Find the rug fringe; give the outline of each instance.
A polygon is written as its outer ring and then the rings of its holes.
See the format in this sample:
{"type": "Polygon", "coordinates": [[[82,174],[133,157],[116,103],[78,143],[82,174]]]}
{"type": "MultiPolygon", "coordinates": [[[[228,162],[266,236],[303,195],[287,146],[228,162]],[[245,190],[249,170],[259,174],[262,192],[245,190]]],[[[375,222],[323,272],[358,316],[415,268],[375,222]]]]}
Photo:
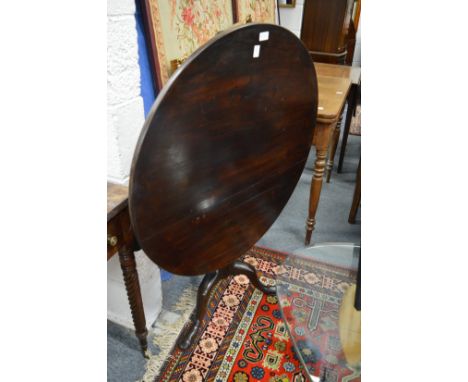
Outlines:
{"type": "Polygon", "coordinates": [[[141,380],[136,381],[139,382],[153,382],[158,374],[162,366],[168,357],[175,344],[176,339],[184,326],[189,319],[192,312],[195,307],[197,292],[195,286],[184,290],[177,302],[173,305],[172,310],[175,311],[180,312],[180,316],[175,322],[171,323],[162,320],[156,324],[155,330],[157,330],[165,334],[161,336],[155,335],[153,339],[153,344],[159,349],[159,353],[156,355],[151,355],[149,360],[147,361],[145,373],[141,380]]]}

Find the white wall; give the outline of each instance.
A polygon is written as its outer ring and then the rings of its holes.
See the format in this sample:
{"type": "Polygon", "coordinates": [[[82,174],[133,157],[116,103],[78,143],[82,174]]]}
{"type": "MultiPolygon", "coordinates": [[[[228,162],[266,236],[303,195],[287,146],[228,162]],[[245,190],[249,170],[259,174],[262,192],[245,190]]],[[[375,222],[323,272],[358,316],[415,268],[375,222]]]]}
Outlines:
{"type": "Polygon", "coordinates": [[[144,115],[143,100],[140,94],[140,71],[138,61],[138,50],[134,0],[108,0],[107,41],[107,52],[108,56],[107,71],[108,138],[108,179],[118,183],[124,183],[128,181],[130,165],[137,138],[144,121],[144,115]]]}
{"type": "MultiPolygon", "coordinates": [[[[135,0],[107,0],[107,109],[108,113],[107,124],[107,141],[108,180],[115,183],[127,184],[131,162],[137,138],[144,122],[144,110],[140,87],[140,70],[138,60],[138,45],[135,15],[135,0]]],[[[136,255],[137,266],[145,311],[147,326],[151,325],[159,314],[162,304],[161,282],[159,268],[140,250],[136,255]]],[[[118,257],[116,254],[108,263],[108,280],[107,284],[108,298],[108,318],[132,329],[133,325],[118,257]]]]}
{"type": "Polygon", "coordinates": [[[304,0],[296,0],[296,6],[293,8],[280,8],[281,25],[286,28],[292,31],[296,36],[300,38],[300,34],[302,23],[303,8],[304,4],[304,0]]]}

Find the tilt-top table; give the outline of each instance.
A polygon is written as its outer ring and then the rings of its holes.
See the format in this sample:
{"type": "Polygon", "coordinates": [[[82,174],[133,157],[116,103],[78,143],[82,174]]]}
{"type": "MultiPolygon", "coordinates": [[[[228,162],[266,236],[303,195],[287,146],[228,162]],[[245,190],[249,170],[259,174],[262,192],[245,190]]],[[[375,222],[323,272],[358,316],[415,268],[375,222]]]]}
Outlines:
{"type": "MultiPolygon", "coordinates": [[[[179,92],[187,92],[186,96],[178,102],[169,122],[158,122],[164,128],[167,136],[159,144],[154,141],[149,149],[150,153],[159,147],[165,149],[165,158],[156,159],[150,156],[149,177],[144,177],[136,189],[150,187],[140,208],[146,212],[146,220],[160,226],[148,235],[159,238],[162,232],[172,242],[168,248],[160,252],[151,250],[156,263],[174,273],[187,274],[210,273],[201,286],[198,305],[205,303],[208,297],[207,291],[213,286],[214,279],[222,277],[221,271],[212,271],[220,257],[224,260],[226,245],[236,249],[235,254],[241,254],[257,241],[270,222],[274,220],[282,206],[265,192],[265,201],[258,195],[257,212],[266,216],[255,218],[254,212],[241,205],[234,218],[228,214],[234,200],[223,198],[221,193],[238,177],[237,190],[246,185],[247,178],[241,183],[242,171],[235,162],[225,163],[223,168],[214,154],[221,158],[235,160],[242,165],[243,147],[250,149],[251,164],[245,163],[247,171],[251,168],[252,172],[249,176],[259,177],[271,174],[270,185],[274,185],[278,171],[274,172],[274,159],[256,157],[255,153],[267,150],[272,157],[286,158],[292,147],[282,147],[284,141],[288,141],[285,128],[289,126],[284,115],[278,114],[283,118],[277,121],[258,114],[262,112],[276,111],[267,95],[261,95],[265,85],[260,86],[257,97],[253,85],[257,86],[249,76],[235,80],[227,78],[229,71],[221,74],[225,77],[221,85],[205,91],[204,100],[200,99],[202,91],[192,87],[206,87],[213,79],[209,76],[198,73],[199,83],[194,83],[194,77],[184,85],[179,78],[176,82],[179,92]],[[223,134],[229,134],[230,116],[240,117],[236,111],[215,110],[216,102],[223,104],[225,110],[229,102],[223,102],[226,96],[239,102],[244,100],[246,109],[241,115],[246,119],[243,136],[234,141],[227,148],[222,145],[223,134]],[[179,251],[183,235],[193,237],[193,243],[185,241],[188,245],[206,242],[213,252],[206,259],[198,252],[192,254],[179,251]],[[281,134],[275,148],[262,142],[269,134],[255,128],[254,122],[264,125],[269,122],[281,134]],[[178,110],[188,103],[201,117],[198,121],[181,113],[179,121],[178,110]],[[203,138],[194,136],[189,127],[202,126],[209,121],[212,125],[203,138]],[[169,126],[187,124],[187,131],[180,131],[171,136],[169,126]],[[246,213],[247,220],[258,220],[255,227],[249,228],[240,214],[246,213]],[[201,166],[206,179],[199,183],[197,166],[201,166]],[[222,231],[231,228],[231,232],[226,232],[223,240],[217,234],[217,223],[222,231]],[[241,86],[249,85],[249,91],[240,92],[241,86]],[[217,211],[219,215],[214,225],[213,210],[217,211]],[[205,231],[208,221],[214,231],[205,231]],[[176,198],[181,205],[177,206],[171,198],[176,198]],[[157,202],[153,207],[151,197],[156,198],[157,202]],[[176,228],[169,231],[163,227],[173,227],[177,224],[176,228]],[[257,117],[256,121],[247,119],[252,115],[257,117]],[[196,137],[193,143],[185,141],[196,137]],[[226,201],[218,207],[216,202],[226,201]],[[162,215],[165,209],[173,210],[162,215]],[[191,203],[183,206],[184,201],[179,198],[191,203]],[[163,187],[163,182],[170,182],[163,187]],[[261,171],[263,165],[266,172],[261,171]]],[[[309,242],[315,222],[315,214],[318,206],[327,152],[332,134],[337,125],[352,81],[348,67],[338,65],[316,64],[318,92],[317,116],[309,111],[302,122],[306,137],[299,137],[303,161],[307,145],[313,143],[317,149],[314,173],[311,188],[309,215],[307,229],[309,242]]],[[[128,251],[123,251],[125,262],[128,275],[129,282],[128,295],[137,335],[141,342],[142,350],[146,349],[146,327],[136,271],[128,251]]],[[[299,101],[295,96],[288,95],[301,91],[312,96],[317,86],[312,80],[295,90],[283,80],[281,84],[273,82],[269,95],[275,95],[280,102],[278,106],[283,107],[282,102],[289,100],[289,108],[299,101]]],[[[128,215],[128,189],[119,185],[122,198],[118,215],[122,215],[125,220],[128,215]]],[[[252,35],[249,47],[248,58],[253,58],[254,45],[259,45],[259,33],[266,31],[264,27],[257,25],[252,35]]],[[[278,65],[269,69],[269,76],[288,76],[294,67],[278,65]]],[[[154,107],[146,123],[146,129],[156,129],[156,122],[152,122],[156,112],[154,107]]],[[[306,72],[300,74],[307,77],[314,73],[314,68],[308,64],[306,58],[301,56],[306,65],[306,72]]],[[[206,69],[207,73],[214,63],[212,58],[206,69]]],[[[227,259],[236,257],[230,250],[227,259]]],[[[295,187],[294,181],[288,188],[289,192],[295,187]]],[[[236,59],[233,51],[230,58],[234,63],[236,59]]],[[[157,101],[158,108],[162,108],[163,101],[157,101]]],[[[259,186],[253,181],[251,189],[259,186]]],[[[233,133],[224,138],[233,139],[233,133]]],[[[288,200],[286,191],[282,200],[288,200]]],[[[196,252],[206,250],[194,247],[196,252]]],[[[275,60],[270,53],[268,60],[275,60]]],[[[293,113],[290,118],[298,118],[293,113]]],[[[298,165],[296,176],[300,174],[298,165]]],[[[282,61],[287,58],[281,55],[282,61]]],[[[203,315],[200,308],[199,316],[203,315]]],[[[129,237],[134,237],[133,231],[129,237]]]]}
{"type": "Polygon", "coordinates": [[[275,288],[261,284],[253,267],[237,260],[255,244],[274,222],[289,199],[303,170],[311,146],[317,112],[317,82],[314,67],[308,52],[300,40],[287,29],[274,25],[253,23],[235,27],[220,33],[190,56],[176,71],[159,94],[148,116],[135,149],[129,184],[129,209],[133,232],[139,245],[152,261],[170,272],[181,275],[206,274],[199,288],[194,322],[184,331],[178,345],[185,350],[197,336],[211,292],[218,281],[229,275],[245,274],[257,288],[268,294],[275,294],[275,288]]]}
{"type": "MultiPolygon", "coordinates": [[[[342,113],[347,97],[351,107],[355,102],[355,87],[351,85],[358,83],[360,78],[360,69],[358,68],[341,65],[317,63],[314,64],[317,75],[319,101],[318,103],[317,122],[313,142],[316,149],[316,159],[314,165],[313,175],[310,192],[308,217],[306,224],[306,232],[305,243],[309,245],[316,222],[316,214],[319,202],[325,170],[327,169],[327,182],[329,179],[341,127],[342,113]],[[329,159],[327,163],[327,152],[329,159]]],[[[349,129],[349,125],[351,120],[351,113],[348,111],[344,129],[349,129]]]]}

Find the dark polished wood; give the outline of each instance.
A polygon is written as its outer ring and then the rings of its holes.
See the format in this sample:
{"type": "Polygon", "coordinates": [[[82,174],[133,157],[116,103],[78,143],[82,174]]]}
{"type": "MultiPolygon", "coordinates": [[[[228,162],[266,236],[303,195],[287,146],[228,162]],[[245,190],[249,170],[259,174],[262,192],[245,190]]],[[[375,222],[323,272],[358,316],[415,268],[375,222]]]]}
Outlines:
{"type": "Polygon", "coordinates": [[[141,349],[145,357],[148,357],[148,351],[146,322],[145,317],[134,253],[137,248],[132,230],[128,209],[128,188],[124,186],[110,183],[107,183],[107,261],[118,251],[121,267],[135,329],[135,333],[140,343],[141,349]]]}
{"type": "Polygon", "coordinates": [[[361,159],[358,166],[356,181],[355,187],[352,204],[350,211],[348,222],[351,224],[354,224],[356,219],[357,212],[361,201],[361,159]]]}
{"type": "Polygon", "coordinates": [[[347,38],[347,52],[345,60],[345,64],[348,65],[352,65],[354,56],[356,43],[357,39],[356,34],[357,36],[357,31],[355,28],[354,22],[352,20],[349,24],[349,26],[347,38]]]}
{"type": "Polygon", "coordinates": [[[138,275],[136,267],[135,256],[132,248],[124,246],[119,251],[119,258],[129,302],[132,316],[135,328],[135,333],[139,340],[142,351],[146,358],[148,357],[147,348],[148,348],[147,339],[148,332],[146,328],[146,322],[138,275]]]}
{"type": "Polygon", "coordinates": [[[304,6],[301,33],[301,38],[313,57],[314,61],[341,64],[346,63],[348,40],[348,35],[352,14],[353,0],[306,0],[304,6]]]}
{"type": "Polygon", "coordinates": [[[178,346],[182,349],[187,349],[193,342],[199,329],[202,326],[203,318],[206,314],[209,300],[213,290],[220,281],[228,276],[242,274],[246,275],[254,286],[265,294],[272,295],[276,294],[276,288],[272,286],[267,286],[261,283],[256,272],[255,268],[248,264],[239,261],[235,261],[225,268],[206,274],[201,283],[198,290],[197,301],[195,312],[194,319],[185,330],[179,339],[178,346]]]}
{"type": "Polygon", "coordinates": [[[233,28],[218,35],[194,53],[174,74],[159,95],[144,126],[136,148],[131,170],[129,203],[132,226],[140,246],[153,261],[168,271],[182,275],[206,274],[227,266],[252,247],[274,222],[289,199],[303,170],[312,141],[317,112],[317,82],[314,67],[307,51],[299,39],[283,27],[267,24],[249,24],[233,28]],[[269,32],[269,40],[259,41],[260,32],[269,32]],[[254,45],[260,45],[259,58],[253,57],[254,45]]]}

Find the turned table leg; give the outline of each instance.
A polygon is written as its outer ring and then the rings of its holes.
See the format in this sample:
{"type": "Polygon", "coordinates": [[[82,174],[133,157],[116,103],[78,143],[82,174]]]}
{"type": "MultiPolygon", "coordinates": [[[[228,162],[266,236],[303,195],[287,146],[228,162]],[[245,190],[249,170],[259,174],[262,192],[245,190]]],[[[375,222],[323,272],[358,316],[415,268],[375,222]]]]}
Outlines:
{"type": "Polygon", "coordinates": [[[138,276],[136,268],[135,256],[133,250],[124,245],[119,251],[119,258],[124,280],[128,298],[135,329],[136,336],[139,340],[143,355],[148,358],[148,351],[147,338],[148,332],[146,328],[146,323],[138,276]]]}
{"type": "Polygon", "coordinates": [[[336,122],[328,124],[318,122],[316,126],[316,131],[314,135],[314,144],[316,148],[316,157],[310,191],[308,216],[306,224],[306,234],[305,243],[306,245],[310,244],[312,233],[315,227],[316,220],[315,218],[320,197],[326,161],[326,157],[330,139],[330,134],[336,122]]]}
{"type": "Polygon", "coordinates": [[[339,139],[341,130],[341,126],[342,122],[343,114],[341,114],[336,126],[333,130],[333,133],[330,145],[330,149],[327,162],[326,165],[326,182],[329,183],[334,163],[334,159],[339,139]]]}

